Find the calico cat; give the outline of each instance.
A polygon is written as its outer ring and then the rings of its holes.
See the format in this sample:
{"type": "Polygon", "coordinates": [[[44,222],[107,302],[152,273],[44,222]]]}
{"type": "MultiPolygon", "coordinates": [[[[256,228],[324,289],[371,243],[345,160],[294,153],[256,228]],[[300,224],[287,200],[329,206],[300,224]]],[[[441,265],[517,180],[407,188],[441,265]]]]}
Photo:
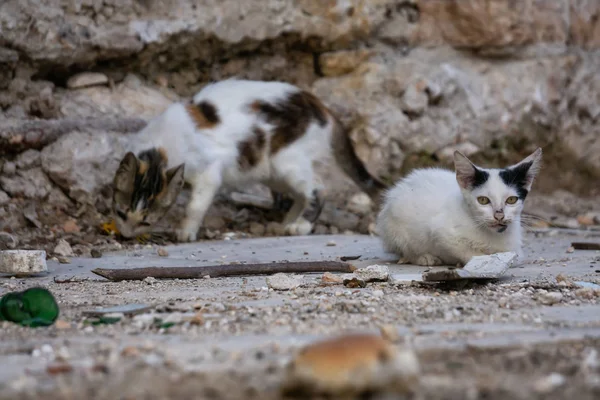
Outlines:
{"type": "Polygon", "coordinates": [[[175,103],[134,136],[131,141],[138,155],[128,152],[122,160],[113,180],[113,210],[117,227],[124,237],[133,237],[149,232],[174,203],[185,182],[191,185],[191,198],[186,209],[186,216],[177,232],[178,241],[193,241],[207,211],[219,187],[234,187],[243,183],[260,182],[270,187],[274,193],[285,193],[291,197],[293,203],[283,221],[289,234],[308,234],[319,212],[309,221],[302,216],[313,200],[319,209],[322,204],[319,188],[315,188],[313,162],[332,152],[336,161],[348,176],[364,191],[375,199],[386,186],[369,174],[356,155],[346,131],[328,108],[312,94],[288,83],[239,80],[231,79],[207,85],[188,103],[175,103]]]}
{"type": "Polygon", "coordinates": [[[535,152],[517,164],[503,169],[487,169],[476,166],[458,151],[454,153],[455,172],[436,168],[415,170],[400,181],[386,193],[384,203],[377,220],[377,230],[386,250],[402,256],[399,262],[427,266],[465,264],[474,256],[511,251],[521,255],[521,214],[523,205],[541,165],[542,151],[539,147],[535,152]]]}

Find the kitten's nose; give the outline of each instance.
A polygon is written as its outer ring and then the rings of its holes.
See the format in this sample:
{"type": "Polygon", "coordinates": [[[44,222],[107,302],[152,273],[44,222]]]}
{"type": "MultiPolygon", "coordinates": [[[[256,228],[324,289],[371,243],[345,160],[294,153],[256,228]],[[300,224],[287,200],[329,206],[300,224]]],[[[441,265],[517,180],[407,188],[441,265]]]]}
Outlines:
{"type": "Polygon", "coordinates": [[[494,216],[495,220],[499,221],[500,223],[504,218],[504,214],[503,210],[498,210],[494,212],[494,216]]]}

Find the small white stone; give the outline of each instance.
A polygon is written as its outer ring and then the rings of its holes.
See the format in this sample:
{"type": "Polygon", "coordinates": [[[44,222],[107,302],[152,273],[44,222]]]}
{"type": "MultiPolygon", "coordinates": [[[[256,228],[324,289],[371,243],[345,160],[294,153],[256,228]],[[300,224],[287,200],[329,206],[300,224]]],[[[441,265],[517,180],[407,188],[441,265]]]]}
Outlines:
{"type": "Polygon", "coordinates": [[[384,296],[384,292],[381,290],[374,290],[372,293],[373,296],[377,298],[380,298],[384,296]]]}
{"type": "Polygon", "coordinates": [[[543,394],[549,393],[550,392],[565,384],[567,379],[562,375],[558,373],[553,373],[538,380],[534,384],[534,388],[536,392],[543,394]]]}
{"type": "Polygon", "coordinates": [[[350,199],[348,203],[348,209],[352,212],[360,215],[364,215],[370,212],[372,207],[372,201],[368,195],[364,193],[360,193],[353,195],[350,199]]]}
{"type": "Polygon", "coordinates": [[[4,251],[0,251],[0,273],[15,274],[22,274],[26,275],[31,274],[35,274],[48,271],[46,260],[46,252],[42,250],[8,250],[4,251]]]}
{"type": "Polygon", "coordinates": [[[559,292],[548,292],[546,293],[541,293],[539,297],[540,302],[541,302],[546,305],[552,305],[561,302],[563,298],[563,295],[559,292]]]}
{"type": "Polygon", "coordinates": [[[60,239],[57,245],[54,249],[54,254],[57,256],[67,257],[71,257],[74,256],[73,250],[72,249],[70,245],[66,240],[62,239],[60,239]]]}
{"type": "Polygon", "coordinates": [[[67,87],[73,89],[94,86],[103,85],[107,84],[109,80],[107,76],[101,73],[88,72],[85,72],[74,75],[67,81],[67,87]]]}
{"type": "Polygon", "coordinates": [[[276,290],[289,290],[294,289],[302,285],[302,276],[283,274],[285,273],[278,273],[273,275],[266,278],[266,282],[269,288],[276,290]]]}
{"type": "Polygon", "coordinates": [[[389,280],[389,268],[384,265],[371,265],[364,268],[358,269],[353,273],[357,278],[366,282],[385,281],[389,280]]]}

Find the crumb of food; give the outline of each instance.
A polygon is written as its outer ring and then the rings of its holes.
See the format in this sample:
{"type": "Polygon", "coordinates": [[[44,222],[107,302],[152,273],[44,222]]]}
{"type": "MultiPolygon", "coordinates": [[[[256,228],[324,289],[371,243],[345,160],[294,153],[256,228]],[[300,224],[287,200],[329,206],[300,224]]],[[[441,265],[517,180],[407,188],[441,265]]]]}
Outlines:
{"type": "Polygon", "coordinates": [[[103,232],[110,235],[115,235],[119,234],[116,224],[114,220],[109,220],[111,221],[103,223],[100,227],[103,232]]]}
{"type": "MultiPolygon", "coordinates": [[[[117,228],[114,220],[109,220],[111,221],[103,223],[100,227],[103,232],[109,235],[113,235],[117,236],[121,234],[120,233],[117,228]]],[[[143,234],[138,236],[137,235],[136,239],[139,243],[144,244],[148,242],[150,240],[151,236],[150,234],[143,234]]]]}

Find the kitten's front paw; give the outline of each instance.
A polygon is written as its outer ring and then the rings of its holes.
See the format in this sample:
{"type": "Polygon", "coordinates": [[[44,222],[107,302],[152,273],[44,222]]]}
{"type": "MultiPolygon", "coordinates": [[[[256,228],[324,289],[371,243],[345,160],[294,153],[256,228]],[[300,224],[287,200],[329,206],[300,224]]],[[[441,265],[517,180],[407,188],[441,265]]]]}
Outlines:
{"type": "Polygon", "coordinates": [[[299,218],[296,222],[286,225],[285,230],[286,234],[293,236],[302,236],[307,235],[311,233],[313,227],[311,223],[303,218],[299,218]]]}
{"type": "Polygon", "coordinates": [[[189,230],[182,228],[183,229],[178,229],[176,233],[177,239],[180,242],[192,242],[197,240],[197,231],[195,230],[189,230]]]}
{"type": "Polygon", "coordinates": [[[424,254],[419,257],[416,262],[417,265],[426,266],[432,266],[443,265],[443,264],[442,260],[438,257],[434,256],[430,254],[424,254]]]}

